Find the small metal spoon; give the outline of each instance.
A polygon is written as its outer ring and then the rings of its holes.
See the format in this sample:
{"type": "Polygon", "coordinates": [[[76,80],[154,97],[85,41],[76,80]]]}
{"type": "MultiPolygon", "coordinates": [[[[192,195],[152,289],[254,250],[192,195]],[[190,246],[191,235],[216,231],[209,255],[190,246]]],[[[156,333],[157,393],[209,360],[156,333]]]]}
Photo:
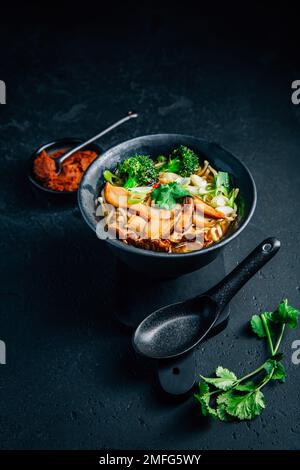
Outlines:
{"type": "Polygon", "coordinates": [[[62,167],[63,162],[67,160],[68,158],[79,150],[80,150],[96,140],[127,121],[133,118],[137,118],[138,114],[132,111],[128,112],[127,116],[119,120],[102,131],[96,135],[92,137],[86,141],[78,145],[65,153],[59,157],[53,159],[55,160],[57,174],[60,174],[62,167]]]}
{"type": "Polygon", "coordinates": [[[146,357],[157,359],[167,359],[178,356],[187,352],[196,346],[209,332],[213,327],[223,309],[244,284],[276,254],[280,247],[280,241],[275,238],[267,238],[229,274],[219,283],[204,294],[185,301],[165,306],[157,310],[144,319],[135,331],[133,338],[133,345],[136,351],[146,357]]]}

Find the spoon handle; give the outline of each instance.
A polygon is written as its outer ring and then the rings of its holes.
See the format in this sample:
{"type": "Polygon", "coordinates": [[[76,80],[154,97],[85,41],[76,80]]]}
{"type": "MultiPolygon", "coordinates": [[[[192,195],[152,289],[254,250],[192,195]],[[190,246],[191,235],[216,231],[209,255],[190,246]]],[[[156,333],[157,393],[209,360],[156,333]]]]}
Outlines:
{"type": "Polygon", "coordinates": [[[74,153],[90,144],[111,131],[125,122],[133,118],[139,117],[138,116],[138,114],[133,112],[128,112],[127,116],[119,120],[86,141],[73,148],[64,154],[62,156],[55,159],[57,165],[59,166],[74,153]]]}
{"type": "Polygon", "coordinates": [[[270,260],[271,260],[280,248],[281,244],[279,240],[273,237],[272,238],[268,238],[262,242],[230,273],[220,282],[206,293],[217,303],[218,307],[222,310],[226,305],[249,279],[270,260]]]}

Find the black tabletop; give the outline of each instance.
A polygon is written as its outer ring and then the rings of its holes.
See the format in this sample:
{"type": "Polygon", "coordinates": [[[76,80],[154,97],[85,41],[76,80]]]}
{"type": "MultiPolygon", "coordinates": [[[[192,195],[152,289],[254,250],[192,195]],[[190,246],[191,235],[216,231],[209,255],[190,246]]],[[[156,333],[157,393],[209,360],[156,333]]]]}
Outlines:
{"type": "Polygon", "coordinates": [[[281,38],[278,29],[281,15],[274,15],[266,27],[267,15],[257,17],[255,29],[241,22],[224,24],[221,15],[189,17],[189,23],[178,21],[162,7],[151,14],[149,6],[113,23],[111,15],[94,18],[81,24],[67,24],[60,19],[37,23],[35,13],[28,23],[20,17],[14,30],[10,26],[1,30],[1,77],[7,85],[7,104],[0,107],[1,189],[1,298],[0,337],[7,345],[7,364],[0,366],[0,447],[4,449],[278,449],[295,449],[299,447],[300,423],[299,396],[299,368],[291,362],[291,342],[299,337],[299,331],[289,331],[285,340],[287,384],[268,387],[266,394],[267,407],[260,417],[251,422],[226,424],[202,418],[194,398],[177,402],[161,394],[149,363],[137,359],[131,348],[129,334],[115,321],[114,302],[116,293],[113,261],[104,243],[100,242],[84,222],[77,206],[62,207],[46,205],[33,194],[26,178],[27,160],[36,147],[57,137],[89,137],[131,109],[138,110],[140,117],[105,138],[100,144],[106,149],[124,140],[144,134],[167,132],[185,133],[218,142],[238,156],[251,170],[258,189],[258,205],[252,221],[243,233],[228,245],[224,253],[226,272],[232,268],[266,236],[277,236],[283,244],[280,253],[247,284],[231,303],[231,318],[226,330],[199,347],[196,356],[198,372],[208,376],[219,363],[242,375],[261,363],[268,353],[263,345],[248,334],[247,323],[251,315],[263,309],[272,310],[285,295],[293,306],[300,306],[299,261],[299,190],[300,108],[291,103],[291,82],[300,76],[291,44],[281,38]]]}

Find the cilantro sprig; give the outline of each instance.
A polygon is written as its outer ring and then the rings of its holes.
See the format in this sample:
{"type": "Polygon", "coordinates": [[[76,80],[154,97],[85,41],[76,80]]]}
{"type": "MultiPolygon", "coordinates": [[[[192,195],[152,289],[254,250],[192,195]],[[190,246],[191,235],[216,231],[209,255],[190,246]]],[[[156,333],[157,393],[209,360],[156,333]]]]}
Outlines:
{"type": "Polygon", "coordinates": [[[296,328],[300,311],[288,305],[287,298],[280,303],[275,311],[271,312],[264,312],[259,315],[253,315],[250,322],[252,330],[260,339],[266,338],[270,350],[271,356],[262,365],[243,377],[239,378],[231,371],[219,365],[215,372],[215,377],[211,378],[200,376],[203,380],[199,382],[199,387],[198,392],[194,396],[200,405],[202,415],[212,417],[224,421],[230,421],[235,419],[242,420],[250,420],[261,414],[265,406],[265,399],[262,390],[270,381],[274,381],[285,382],[286,374],[284,366],[282,362],[283,354],[278,352],[284,333],[286,326],[290,328],[296,328]]]}
{"type": "Polygon", "coordinates": [[[172,183],[158,185],[158,187],[152,191],[151,198],[160,209],[166,209],[171,210],[176,204],[177,200],[187,196],[190,196],[190,192],[178,183],[176,182],[170,182],[172,183]]]}

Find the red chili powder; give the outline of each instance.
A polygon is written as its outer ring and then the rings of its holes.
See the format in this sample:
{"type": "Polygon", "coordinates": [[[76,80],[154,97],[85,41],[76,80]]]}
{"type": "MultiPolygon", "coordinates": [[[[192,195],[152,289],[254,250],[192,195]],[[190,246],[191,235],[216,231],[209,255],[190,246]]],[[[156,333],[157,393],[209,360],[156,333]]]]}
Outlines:
{"type": "Polygon", "coordinates": [[[62,165],[62,172],[57,176],[54,158],[55,158],[60,156],[68,150],[62,149],[48,154],[44,149],[34,161],[34,165],[33,170],[36,178],[44,187],[58,191],[73,191],[78,189],[83,174],[92,161],[97,157],[97,152],[86,150],[77,152],[66,160],[62,165]]]}

